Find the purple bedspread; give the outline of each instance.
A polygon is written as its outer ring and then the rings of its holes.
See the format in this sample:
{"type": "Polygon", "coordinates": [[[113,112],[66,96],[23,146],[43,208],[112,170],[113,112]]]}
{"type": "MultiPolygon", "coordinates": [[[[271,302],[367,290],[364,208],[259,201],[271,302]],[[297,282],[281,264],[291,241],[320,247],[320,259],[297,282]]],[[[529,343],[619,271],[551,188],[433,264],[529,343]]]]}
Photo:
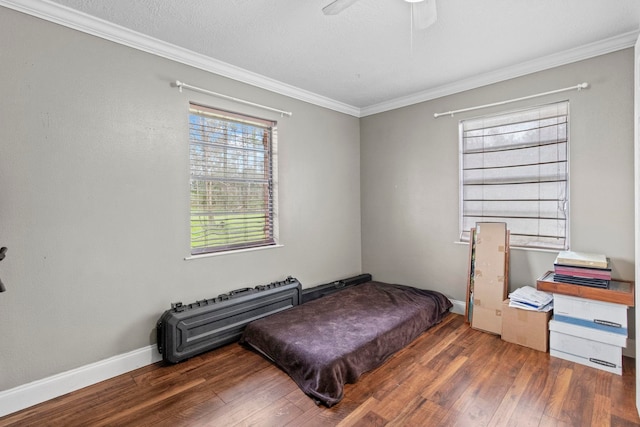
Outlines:
{"type": "Polygon", "coordinates": [[[255,321],[248,324],[241,339],[241,343],[249,345],[273,361],[291,377],[306,394],[329,407],[337,403],[343,398],[343,384],[355,382],[361,374],[377,367],[393,354],[407,345],[430,327],[440,322],[453,305],[442,293],[407,286],[370,281],[332,294],[255,321]]]}

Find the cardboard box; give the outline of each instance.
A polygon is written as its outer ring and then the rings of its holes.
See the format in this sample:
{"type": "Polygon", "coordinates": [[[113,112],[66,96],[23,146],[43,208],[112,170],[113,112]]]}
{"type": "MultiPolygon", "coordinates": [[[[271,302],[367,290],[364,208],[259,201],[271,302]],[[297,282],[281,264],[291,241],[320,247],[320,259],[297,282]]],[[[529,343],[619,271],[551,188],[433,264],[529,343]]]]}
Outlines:
{"type": "Polygon", "coordinates": [[[502,302],[507,296],[506,282],[507,244],[507,236],[506,223],[478,223],[476,227],[476,235],[473,289],[473,307],[471,327],[496,334],[501,334],[502,326],[502,302]]]}
{"type": "Polygon", "coordinates": [[[622,334],[603,331],[557,320],[554,315],[553,319],[549,321],[549,330],[565,334],[601,342],[623,348],[627,346],[627,336],[622,334]]]}
{"type": "Polygon", "coordinates": [[[540,351],[547,352],[549,348],[549,330],[548,325],[552,312],[542,312],[532,311],[511,307],[509,307],[509,299],[505,299],[502,305],[502,340],[517,344],[540,351]]]}
{"type": "Polygon", "coordinates": [[[627,335],[627,306],[624,305],[570,296],[554,293],[554,319],[564,322],[607,332],[627,335]]]}
{"type": "Polygon", "coordinates": [[[621,347],[570,335],[554,331],[550,331],[550,355],[577,363],[613,373],[618,375],[622,375],[622,351],[621,347]]]}

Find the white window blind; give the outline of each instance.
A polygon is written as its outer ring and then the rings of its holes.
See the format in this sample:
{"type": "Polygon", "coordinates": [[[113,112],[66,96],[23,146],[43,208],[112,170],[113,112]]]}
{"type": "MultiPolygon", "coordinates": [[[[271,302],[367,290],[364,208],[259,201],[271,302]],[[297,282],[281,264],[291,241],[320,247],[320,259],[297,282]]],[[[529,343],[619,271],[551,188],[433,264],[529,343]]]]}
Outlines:
{"type": "Polygon", "coordinates": [[[544,248],[561,250],[568,248],[568,102],[560,102],[522,111],[461,121],[460,126],[460,183],[460,239],[468,242],[470,230],[478,222],[506,222],[511,234],[509,245],[519,247],[544,248]]]}
{"type": "Polygon", "coordinates": [[[274,219],[275,214],[274,159],[276,140],[276,122],[236,114],[191,104],[189,118],[190,166],[191,254],[199,254],[272,245],[276,243],[274,219]]]}

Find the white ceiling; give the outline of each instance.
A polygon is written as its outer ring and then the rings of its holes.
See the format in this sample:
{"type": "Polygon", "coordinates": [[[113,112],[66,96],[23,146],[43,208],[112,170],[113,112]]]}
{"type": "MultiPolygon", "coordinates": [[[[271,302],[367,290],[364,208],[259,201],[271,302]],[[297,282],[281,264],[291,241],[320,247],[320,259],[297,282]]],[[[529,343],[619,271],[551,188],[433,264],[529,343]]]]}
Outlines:
{"type": "Polygon", "coordinates": [[[438,21],[428,29],[410,31],[410,5],[402,0],[361,0],[337,16],[325,16],[321,10],[330,0],[128,0],[0,0],[0,4],[40,16],[64,14],[66,21],[83,19],[86,26],[102,27],[105,20],[118,30],[129,29],[129,39],[140,33],[153,40],[186,49],[199,58],[210,58],[230,76],[264,87],[286,87],[289,92],[299,90],[307,97],[316,97],[355,115],[363,115],[485,84],[544,68],[631,46],[640,27],[640,0],[437,0],[438,21]]]}

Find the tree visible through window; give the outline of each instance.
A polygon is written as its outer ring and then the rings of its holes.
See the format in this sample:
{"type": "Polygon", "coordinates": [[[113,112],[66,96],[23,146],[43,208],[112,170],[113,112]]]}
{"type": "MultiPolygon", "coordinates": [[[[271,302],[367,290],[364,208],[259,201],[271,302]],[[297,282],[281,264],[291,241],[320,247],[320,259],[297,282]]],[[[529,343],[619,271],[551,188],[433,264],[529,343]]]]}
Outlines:
{"type": "Polygon", "coordinates": [[[544,248],[559,250],[568,248],[568,107],[568,102],[560,102],[522,111],[461,121],[460,129],[460,239],[468,242],[470,229],[477,222],[506,222],[511,234],[510,245],[517,247],[544,248]]]}
{"type": "Polygon", "coordinates": [[[191,104],[189,117],[190,167],[191,254],[198,254],[273,245],[276,239],[274,223],[275,210],[274,206],[275,192],[273,176],[274,172],[274,151],[276,135],[276,122],[250,117],[191,104]]]}

